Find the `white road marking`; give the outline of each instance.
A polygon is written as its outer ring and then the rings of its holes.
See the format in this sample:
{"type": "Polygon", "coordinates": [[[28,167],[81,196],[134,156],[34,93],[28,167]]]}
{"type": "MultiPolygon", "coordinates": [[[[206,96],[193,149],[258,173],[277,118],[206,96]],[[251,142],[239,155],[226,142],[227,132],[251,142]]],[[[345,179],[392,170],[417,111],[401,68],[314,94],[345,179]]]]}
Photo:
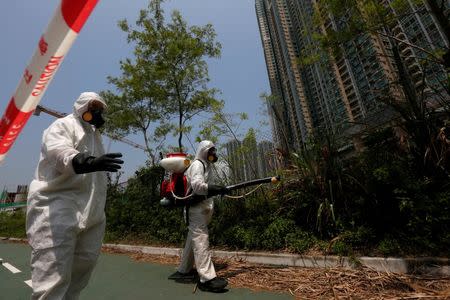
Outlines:
{"type": "Polygon", "coordinates": [[[30,279],[31,280],[23,281],[30,287],[32,287],[32,280],[30,279]]]}
{"type": "Polygon", "coordinates": [[[5,267],[14,274],[17,273],[21,272],[21,271],[10,264],[8,263],[3,263],[4,268],[5,267]]]}

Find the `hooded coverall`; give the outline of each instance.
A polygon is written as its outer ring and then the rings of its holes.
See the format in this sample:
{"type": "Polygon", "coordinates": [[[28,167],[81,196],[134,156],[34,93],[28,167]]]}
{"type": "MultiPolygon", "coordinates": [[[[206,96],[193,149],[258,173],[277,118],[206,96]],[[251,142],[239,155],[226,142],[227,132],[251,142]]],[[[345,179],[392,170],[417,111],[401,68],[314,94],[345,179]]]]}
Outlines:
{"type": "MultiPolygon", "coordinates": [[[[177,272],[186,273],[190,272],[195,264],[201,282],[205,282],[216,277],[216,273],[211,258],[211,254],[209,250],[209,243],[208,224],[210,223],[213,212],[214,200],[210,198],[190,207],[188,211],[189,216],[188,233],[180,264],[177,272]]],[[[203,141],[199,143],[196,153],[195,159],[186,172],[188,187],[195,195],[208,195],[208,184],[210,180],[211,163],[207,159],[208,150],[215,145],[210,141],[203,141]]]]}
{"type": "Polygon", "coordinates": [[[34,180],[30,184],[28,199],[26,225],[27,235],[29,243],[32,248],[31,260],[32,278],[32,299],[78,299],[80,292],[87,284],[95,265],[100,252],[105,226],[105,216],[104,209],[106,198],[107,179],[106,172],[96,172],[84,174],[75,174],[72,164],[72,160],[75,155],[82,152],[98,157],[104,154],[104,149],[99,131],[93,126],[82,120],[83,113],[87,111],[89,103],[93,100],[99,101],[106,107],[104,100],[97,93],[85,92],[75,101],[73,113],[63,118],[57,120],[46,129],[43,134],[40,158],[36,171],[34,180]]]}

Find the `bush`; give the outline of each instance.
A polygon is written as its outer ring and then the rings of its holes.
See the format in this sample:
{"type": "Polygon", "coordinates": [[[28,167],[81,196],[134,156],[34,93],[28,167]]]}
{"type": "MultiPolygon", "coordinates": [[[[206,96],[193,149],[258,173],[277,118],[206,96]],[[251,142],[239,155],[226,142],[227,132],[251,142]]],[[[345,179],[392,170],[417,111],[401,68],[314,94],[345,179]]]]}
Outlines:
{"type": "Polygon", "coordinates": [[[384,238],[379,244],[377,248],[377,249],[383,256],[398,255],[402,252],[401,247],[399,243],[396,239],[390,238],[384,238]]]}
{"type": "Polygon", "coordinates": [[[3,224],[0,227],[0,236],[5,237],[26,238],[26,231],[25,224],[26,216],[25,212],[21,210],[19,210],[12,212],[0,212],[0,224],[3,224]]]}
{"type": "Polygon", "coordinates": [[[286,247],[286,236],[296,231],[295,221],[281,218],[277,218],[271,223],[269,225],[264,231],[262,235],[262,240],[261,245],[264,249],[271,250],[282,249],[286,247]]]}
{"type": "Polygon", "coordinates": [[[287,234],[285,239],[286,243],[286,246],[289,251],[300,254],[304,253],[314,246],[317,242],[316,238],[310,234],[301,230],[297,229],[295,232],[287,234]]]}
{"type": "Polygon", "coordinates": [[[372,245],[376,237],[372,230],[368,228],[364,227],[360,227],[355,230],[351,231],[344,231],[330,242],[329,249],[330,254],[347,255],[357,253],[367,253],[372,247],[372,245]]]}

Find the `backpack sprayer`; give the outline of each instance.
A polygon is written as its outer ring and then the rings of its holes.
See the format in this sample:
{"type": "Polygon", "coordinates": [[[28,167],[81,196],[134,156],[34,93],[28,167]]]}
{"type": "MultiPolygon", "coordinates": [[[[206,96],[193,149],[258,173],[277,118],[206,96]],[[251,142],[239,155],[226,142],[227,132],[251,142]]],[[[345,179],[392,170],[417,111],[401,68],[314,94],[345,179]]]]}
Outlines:
{"type": "MultiPolygon", "coordinates": [[[[214,195],[194,195],[192,192],[188,194],[187,179],[184,173],[189,168],[191,161],[187,158],[187,154],[183,153],[169,153],[166,158],[164,158],[159,162],[166,172],[164,179],[161,184],[160,194],[162,198],[160,204],[167,207],[176,206],[183,206],[195,204],[214,195]]],[[[276,176],[252,180],[232,185],[226,187],[224,195],[228,198],[242,198],[254,192],[264,183],[276,183],[281,180],[280,176],[276,176]],[[260,185],[245,195],[237,196],[233,196],[227,195],[232,191],[255,185],[260,185]]]]}

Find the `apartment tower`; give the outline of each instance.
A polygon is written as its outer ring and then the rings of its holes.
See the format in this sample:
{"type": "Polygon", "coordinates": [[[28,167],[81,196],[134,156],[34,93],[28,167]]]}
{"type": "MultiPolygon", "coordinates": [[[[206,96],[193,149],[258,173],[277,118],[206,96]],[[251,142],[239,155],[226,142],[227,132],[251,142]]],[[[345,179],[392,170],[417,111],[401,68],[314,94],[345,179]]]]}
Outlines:
{"type": "MultiPolygon", "coordinates": [[[[378,126],[389,121],[395,114],[384,105],[386,96],[399,101],[404,101],[405,97],[403,91],[398,84],[398,69],[393,59],[393,44],[397,47],[404,65],[419,94],[440,95],[439,91],[445,91],[446,73],[442,65],[431,62],[426,64],[427,53],[419,50],[414,45],[431,52],[450,46],[440,25],[430,12],[425,2],[406,1],[408,8],[400,13],[396,11],[389,0],[382,1],[385,7],[397,16],[396,23],[381,34],[370,34],[360,35],[342,45],[339,52],[332,54],[321,50],[316,36],[322,35],[329,29],[338,30],[346,25],[344,20],[334,18],[329,12],[321,10],[317,0],[255,0],[255,6],[267,67],[272,96],[267,103],[277,147],[288,151],[299,148],[310,136],[321,137],[327,134],[350,138],[357,147],[358,137],[365,128],[378,126]],[[319,15],[319,22],[313,19],[319,15]]],[[[450,8],[447,1],[446,10],[450,8]]]]}

